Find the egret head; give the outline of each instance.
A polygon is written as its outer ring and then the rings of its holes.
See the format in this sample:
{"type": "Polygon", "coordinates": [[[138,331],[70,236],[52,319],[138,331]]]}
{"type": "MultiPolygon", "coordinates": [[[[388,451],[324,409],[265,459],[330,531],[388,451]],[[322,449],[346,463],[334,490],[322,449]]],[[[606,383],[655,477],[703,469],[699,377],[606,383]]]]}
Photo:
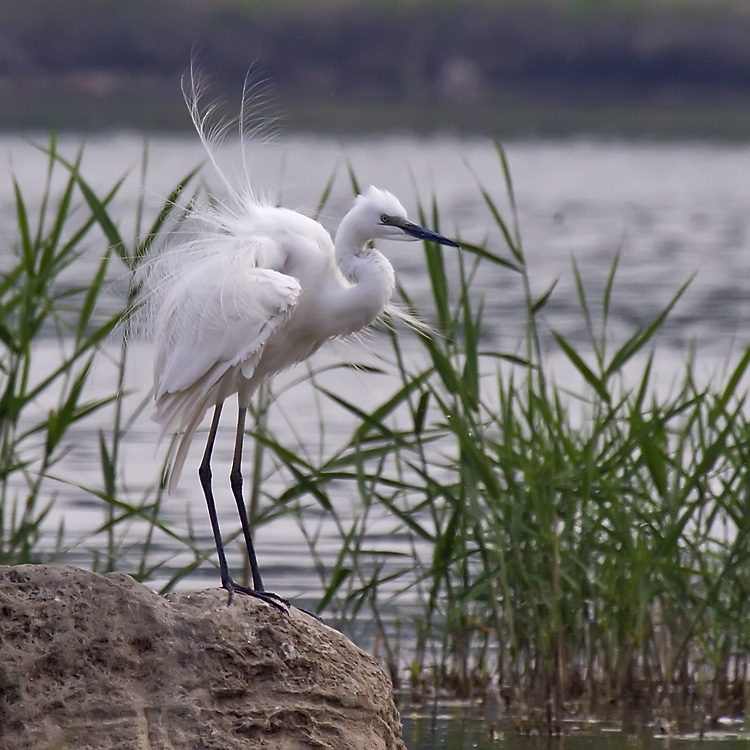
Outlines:
{"type": "Polygon", "coordinates": [[[352,214],[356,212],[360,230],[373,239],[389,239],[399,241],[407,241],[426,240],[449,246],[459,247],[458,243],[430,230],[413,223],[407,219],[406,211],[397,198],[389,192],[371,186],[356,198],[352,214]]]}

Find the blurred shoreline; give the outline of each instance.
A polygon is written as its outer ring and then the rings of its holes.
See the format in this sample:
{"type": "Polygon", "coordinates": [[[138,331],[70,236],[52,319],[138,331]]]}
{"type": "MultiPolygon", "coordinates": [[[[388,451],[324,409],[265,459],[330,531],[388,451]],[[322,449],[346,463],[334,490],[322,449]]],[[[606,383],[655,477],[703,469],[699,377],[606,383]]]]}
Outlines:
{"type": "MultiPolygon", "coordinates": [[[[727,97],[719,101],[588,101],[547,102],[509,97],[490,102],[432,103],[342,101],[332,97],[315,98],[284,91],[275,95],[279,113],[274,129],[282,135],[297,132],[339,136],[413,134],[428,136],[446,135],[500,139],[585,137],[610,139],[749,141],[750,137],[750,97],[727,97]]],[[[102,94],[77,85],[66,86],[55,80],[34,80],[17,87],[0,84],[0,132],[55,132],[86,133],[126,131],[149,133],[190,133],[192,126],[179,87],[179,78],[141,85],[136,78],[112,82],[102,94]]],[[[236,87],[234,99],[226,95],[227,111],[234,115],[240,109],[241,81],[236,87]]]]}
{"type": "Polygon", "coordinates": [[[330,133],[389,132],[400,129],[423,133],[449,132],[493,136],[556,136],[576,133],[620,137],[748,138],[750,123],[750,4],[728,0],[663,0],[657,3],[634,0],[528,0],[413,0],[407,4],[378,0],[328,0],[324,3],[247,0],[130,0],[126,4],[107,0],[40,0],[24,6],[0,0],[0,130],[50,129],[86,131],[127,127],[156,131],[185,130],[188,126],[178,82],[194,56],[211,79],[210,96],[220,95],[235,112],[247,70],[254,65],[272,82],[286,128],[330,133]]]}

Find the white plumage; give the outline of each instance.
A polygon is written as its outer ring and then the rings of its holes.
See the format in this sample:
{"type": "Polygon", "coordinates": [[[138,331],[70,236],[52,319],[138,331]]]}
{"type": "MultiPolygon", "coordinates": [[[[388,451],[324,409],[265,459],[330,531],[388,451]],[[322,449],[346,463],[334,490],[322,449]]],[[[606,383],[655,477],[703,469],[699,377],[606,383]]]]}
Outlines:
{"type": "MultiPolygon", "coordinates": [[[[140,275],[146,317],[154,339],[155,418],[165,432],[180,432],[181,438],[169,479],[169,490],[176,486],[192,439],[208,408],[216,407],[200,475],[211,518],[225,589],[257,595],[269,602],[260,579],[241,493],[241,451],[246,408],[261,381],[313,354],[326,340],[360,331],[390,308],[395,282],[393,268],[382,254],[369,246],[370,239],[428,240],[456,246],[454,242],[408,221],[403,206],[391,193],[371,187],[358,197],[338,228],[335,244],[321,224],[297,212],[259,202],[249,184],[236,186],[223,174],[229,195],[224,202],[208,201],[196,207],[144,265],[140,275]],[[240,513],[254,580],[252,589],[237,585],[229,576],[216,517],[210,474],[210,459],[223,401],[237,393],[240,411],[231,484],[240,513]]],[[[209,128],[200,108],[194,84],[186,98],[194,122],[211,160],[218,169],[217,152],[227,128],[209,128]]]]}

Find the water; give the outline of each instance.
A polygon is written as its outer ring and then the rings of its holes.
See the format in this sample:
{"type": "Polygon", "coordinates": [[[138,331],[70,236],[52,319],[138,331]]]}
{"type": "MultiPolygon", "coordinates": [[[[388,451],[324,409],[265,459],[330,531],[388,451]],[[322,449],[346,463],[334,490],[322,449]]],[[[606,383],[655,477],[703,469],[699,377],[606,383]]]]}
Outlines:
{"type": "MultiPolygon", "coordinates": [[[[723,357],[733,341],[742,344],[750,311],[746,290],[748,277],[750,145],[568,141],[522,141],[507,143],[526,249],[536,291],[540,293],[557,277],[561,279],[548,312],[553,327],[576,342],[582,341],[582,320],[578,313],[570,261],[574,255],[592,292],[602,288],[616,251],[622,253],[613,314],[614,329],[625,334],[660,308],[683,280],[698,271],[690,291],[674,316],[668,344],[679,352],[694,339],[708,355],[723,357]]],[[[444,231],[503,250],[503,244],[476,189],[477,179],[505,209],[501,169],[490,142],[452,138],[414,139],[407,136],[347,141],[300,136],[263,147],[253,159],[254,182],[288,206],[313,212],[334,169],[339,174],[322,222],[332,229],[348,207],[352,193],[344,166],[350,163],[362,186],[371,183],[394,191],[412,212],[418,196],[427,204],[434,194],[440,207],[444,231]]],[[[94,187],[104,191],[122,174],[131,174],[121,193],[119,216],[132,218],[139,189],[138,174],[144,143],[140,135],[116,134],[88,138],[82,172],[94,187]]],[[[146,194],[156,204],[186,172],[201,162],[203,154],[194,137],[151,138],[146,194]]],[[[482,275],[480,288],[487,292],[487,338],[498,344],[517,342],[521,291],[517,278],[505,270],[482,275]]],[[[23,137],[0,136],[0,153],[19,180],[32,206],[43,184],[44,158],[23,137]]],[[[418,300],[426,284],[417,247],[397,245],[386,249],[406,287],[418,300]]],[[[12,183],[6,178],[0,182],[0,230],[12,229],[15,222],[12,183]]],[[[61,149],[71,157],[81,143],[76,136],[63,137],[61,149]]],[[[123,219],[126,237],[130,225],[123,219]]]]}
{"type": "MultiPolygon", "coordinates": [[[[546,310],[546,323],[585,352],[587,338],[571,268],[571,257],[576,259],[595,310],[616,252],[621,255],[610,320],[610,332],[621,341],[660,310],[682,282],[697,274],[670,319],[659,342],[658,379],[668,384],[694,343],[699,353],[699,370],[707,378],[748,345],[750,245],[750,145],[697,143],[639,143],[568,140],[564,141],[521,141],[506,143],[534,291],[540,295],[556,277],[560,281],[546,310]]],[[[454,138],[416,139],[406,136],[345,141],[300,135],[257,150],[252,162],[255,183],[288,206],[313,212],[334,169],[339,173],[322,220],[331,230],[348,207],[352,194],[344,165],[350,164],[362,185],[370,183],[393,190],[413,213],[418,199],[428,203],[434,194],[441,209],[442,230],[508,255],[477,188],[478,180],[508,215],[501,170],[492,143],[454,138]]],[[[87,138],[82,173],[97,191],[107,191],[118,177],[128,175],[113,213],[122,218],[122,233],[129,236],[140,190],[139,174],[144,145],[141,135],[122,133],[87,138]]],[[[288,519],[265,527],[259,535],[259,554],[269,583],[281,581],[286,592],[315,598],[320,588],[297,528],[288,519]]],[[[486,299],[484,347],[516,351],[523,326],[523,301],[520,279],[505,269],[489,268],[478,279],[475,290],[486,299]]],[[[149,142],[145,197],[152,210],[180,179],[204,157],[196,138],[154,137],[149,142]]],[[[164,450],[157,451],[154,425],[144,416],[135,424],[124,447],[127,484],[134,495],[147,489],[157,477],[164,450]]],[[[46,167],[44,156],[24,136],[0,136],[0,154],[20,182],[31,211],[40,202],[46,167]]],[[[98,485],[97,430],[108,427],[106,413],[80,431],[59,473],[84,485],[98,485]]],[[[67,533],[81,537],[102,520],[101,509],[74,486],[57,485],[61,499],[49,521],[52,529],[64,515],[67,533]]],[[[289,435],[291,425],[303,440],[318,441],[319,416],[304,388],[296,387],[286,393],[274,418],[277,429],[289,435]]],[[[337,370],[323,381],[362,407],[378,404],[394,386],[393,378],[337,370]]],[[[201,495],[189,471],[165,510],[168,517],[183,527],[188,512],[202,541],[211,546],[201,495]]],[[[392,245],[385,248],[407,290],[418,303],[429,293],[418,245],[392,245]]],[[[375,365],[384,343],[372,336],[365,347],[354,344],[324,348],[313,360],[317,367],[350,359],[375,365]]],[[[132,360],[128,387],[145,397],[150,385],[150,349],[142,342],[132,360]]],[[[0,235],[16,236],[11,179],[0,180],[0,235]]],[[[346,438],[351,422],[344,411],[327,404],[325,416],[327,444],[346,438]]],[[[233,431],[228,425],[219,440],[215,477],[227,475],[233,431]]],[[[94,374],[94,392],[110,394],[114,375],[105,361],[100,361],[94,374]]],[[[328,561],[335,557],[341,538],[323,525],[320,550],[328,561]]],[[[215,569],[206,564],[184,586],[205,585],[215,579],[215,569]]],[[[81,144],[75,135],[61,138],[60,151],[72,158],[81,144]]],[[[563,361],[552,357],[553,370],[562,383],[572,376],[563,361]]],[[[51,364],[58,354],[53,341],[38,355],[51,364]]],[[[223,497],[220,510],[233,519],[231,498],[223,497]]],[[[198,464],[201,448],[198,440],[187,466],[198,464]]],[[[290,384],[304,373],[299,368],[281,379],[290,384]]],[[[94,264],[101,249],[91,245],[88,256],[94,264]]],[[[388,535],[391,525],[384,519],[379,531],[388,535]]],[[[129,530],[136,544],[143,529],[129,530]]]]}
{"type": "MultiPolygon", "coordinates": [[[[547,324],[585,352],[587,339],[570,262],[575,256],[592,305],[597,306],[616,252],[621,256],[609,329],[621,341],[660,310],[682,282],[697,274],[660,337],[656,380],[668,386],[693,344],[698,350],[698,372],[708,379],[749,345],[748,322],[750,315],[750,145],[697,143],[663,144],[569,140],[507,142],[525,246],[535,292],[541,294],[555,278],[560,280],[545,315],[547,324]]],[[[289,206],[313,212],[334,168],[339,174],[322,220],[332,230],[352,199],[344,164],[349,163],[363,186],[370,183],[393,190],[413,213],[418,199],[428,202],[434,194],[441,209],[442,232],[507,253],[476,186],[479,180],[507,214],[502,174],[491,143],[447,137],[422,140],[402,136],[341,142],[319,137],[298,136],[262,149],[253,163],[255,181],[289,206]]],[[[67,538],[86,540],[71,549],[68,560],[86,565],[105,542],[88,536],[105,518],[101,504],[76,486],[101,486],[97,445],[99,429],[111,428],[111,417],[103,412],[74,433],[70,451],[56,473],[71,482],[54,485],[59,496],[48,522],[50,536],[64,518],[67,538]]],[[[322,589],[297,523],[287,517],[263,526],[258,535],[258,554],[268,586],[312,607],[322,589]]],[[[107,190],[119,176],[129,172],[115,211],[128,237],[138,195],[143,138],[128,133],[102,135],[87,140],[82,172],[97,191],[107,190]]],[[[523,328],[523,298],[519,278],[503,269],[490,269],[479,278],[475,289],[487,299],[483,347],[515,351],[523,328]]],[[[195,138],[156,138],[151,139],[145,197],[153,206],[203,157],[195,138]]],[[[165,450],[156,446],[156,430],[145,414],[136,420],[123,447],[126,485],[136,499],[156,481],[165,450]]],[[[316,445],[320,418],[305,387],[297,385],[286,390],[273,417],[276,433],[316,445]]],[[[40,201],[46,161],[23,137],[0,135],[0,153],[19,180],[31,208],[40,201]]],[[[213,546],[203,500],[190,469],[164,508],[165,517],[182,530],[190,522],[202,547],[213,546]]],[[[452,715],[416,724],[407,718],[407,736],[421,726],[410,747],[442,747],[426,729],[434,723],[454,747],[489,747],[475,719],[452,715]]],[[[373,375],[335,369],[322,381],[363,408],[378,404],[391,392],[394,375],[373,375]]],[[[410,295],[418,302],[429,293],[418,246],[383,246],[410,295]]],[[[347,360],[380,365],[384,342],[372,335],[366,343],[325,348],[314,359],[315,367],[347,360]]],[[[306,512],[306,523],[320,526],[319,554],[331,566],[341,546],[340,534],[315,505],[306,512]]],[[[145,398],[150,384],[149,344],[137,342],[128,377],[128,387],[145,398]]],[[[228,408],[217,448],[214,477],[228,476],[232,445],[232,408],[228,408]]],[[[326,445],[346,440],[352,422],[343,410],[325,406],[326,445]]],[[[0,180],[0,236],[16,236],[11,180],[0,180]]],[[[190,557],[161,537],[155,551],[162,557],[176,556],[155,581],[157,586],[190,557]]],[[[374,527],[388,549],[408,551],[410,539],[392,535],[393,523],[385,516],[374,527]]],[[[102,359],[94,372],[91,396],[111,393],[114,370],[102,359]]],[[[207,563],[178,585],[183,588],[217,585],[217,569],[207,563]]],[[[228,530],[236,517],[230,494],[219,493],[219,511],[228,530]]],[[[58,355],[55,341],[42,343],[38,355],[50,368],[58,355]]],[[[137,551],[145,527],[135,524],[120,533],[137,551]]],[[[558,381],[573,383],[569,367],[555,356],[551,363],[558,381]]],[[[357,513],[346,487],[337,501],[346,520],[357,513]]],[[[386,620],[408,619],[409,600],[386,612],[386,620]]],[[[61,138],[60,150],[72,157],[80,143],[77,137],[61,138]]],[[[187,464],[196,467],[202,450],[200,434],[187,464]]],[[[280,378],[282,387],[291,384],[304,372],[299,369],[280,378]]],[[[230,546],[230,566],[241,566],[240,549],[230,546]]],[[[569,739],[565,747],[594,747],[585,740],[569,739]]],[[[509,737],[504,747],[537,747],[509,737]]],[[[88,256],[94,264],[102,248],[91,245],[88,256]]],[[[623,747],[623,743],[595,747],[623,747]]]]}
{"type": "Polygon", "coordinates": [[[415,711],[402,710],[403,738],[409,750],[635,750],[659,750],[676,747],[680,750],[743,750],[748,747],[748,736],[740,723],[722,718],[718,727],[705,731],[702,738],[696,733],[661,734],[654,726],[643,725],[624,728],[613,722],[573,720],[565,721],[558,735],[517,733],[511,720],[503,720],[491,735],[483,719],[480,707],[458,704],[445,704],[415,711]]]}
{"type": "Polygon", "coordinates": [[[702,738],[695,733],[666,735],[655,733],[654,727],[646,726],[624,730],[613,724],[572,720],[565,722],[560,735],[536,734],[519,734],[511,721],[500,724],[492,737],[476,709],[466,706],[442,707],[428,715],[403,713],[404,741],[409,750],[633,750],[660,750],[673,747],[682,750],[745,750],[748,746],[748,736],[737,723],[728,721],[718,728],[707,731],[702,738]]]}

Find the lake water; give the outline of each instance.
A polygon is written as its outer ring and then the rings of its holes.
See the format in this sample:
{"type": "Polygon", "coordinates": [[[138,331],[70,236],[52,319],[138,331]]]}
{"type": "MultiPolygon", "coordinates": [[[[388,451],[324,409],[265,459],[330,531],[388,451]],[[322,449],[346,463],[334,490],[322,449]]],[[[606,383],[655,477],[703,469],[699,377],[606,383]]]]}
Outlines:
{"type": "Polygon", "coordinates": [[[705,732],[702,738],[696,733],[667,735],[658,733],[652,726],[644,725],[623,727],[611,722],[570,720],[564,724],[560,735],[519,734],[514,730],[512,722],[503,723],[491,736],[483,720],[481,708],[457,704],[442,704],[431,708],[402,712],[405,742],[409,750],[660,750],[677,747],[681,750],[743,750],[748,747],[748,736],[740,723],[726,720],[717,728],[705,732]]]}
{"type": "MultiPolygon", "coordinates": [[[[596,142],[585,140],[522,141],[505,144],[510,160],[526,250],[535,288],[541,293],[554,278],[561,278],[548,311],[551,326],[578,342],[583,332],[571,271],[571,257],[575,257],[592,292],[602,288],[616,251],[621,257],[612,318],[615,333],[627,333],[663,306],[680,283],[697,271],[697,278],[671,321],[668,345],[679,352],[694,340],[707,355],[723,357],[732,343],[744,344],[750,307],[746,291],[748,278],[750,144],[596,142]]],[[[503,243],[486,210],[476,184],[481,182],[502,208],[507,208],[501,170],[490,142],[455,138],[416,139],[405,136],[347,141],[301,136],[262,146],[253,158],[253,179],[263,192],[294,208],[313,212],[333,172],[339,174],[321,221],[332,231],[352,200],[345,165],[351,165],[361,185],[373,184],[394,191],[412,213],[419,199],[427,205],[434,194],[441,209],[442,231],[503,252],[503,243]]],[[[110,187],[118,177],[129,173],[116,208],[127,236],[139,190],[139,171],[145,139],[135,133],[88,137],[82,171],[87,180],[100,191],[110,187]]],[[[156,205],[185,173],[203,161],[203,153],[195,137],[151,137],[145,196],[156,205]]],[[[518,279],[504,270],[482,275],[478,290],[487,293],[487,338],[501,345],[516,342],[522,293],[518,279]]],[[[29,139],[45,145],[45,137],[2,135],[0,139],[0,162],[17,176],[31,205],[39,198],[46,166],[43,156],[28,144],[29,139]]],[[[416,245],[384,247],[409,292],[418,300],[427,283],[416,245]]],[[[11,180],[0,179],[0,230],[12,231],[15,220],[11,180]]],[[[77,136],[61,138],[61,150],[72,158],[82,141],[77,136]]],[[[207,182],[217,185],[208,170],[207,182]]]]}
{"type": "MultiPolygon", "coordinates": [[[[708,379],[750,345],[750,144],[600,142],[581,139],[560,141],[519,141],[506,143],[533,286],[541,294],[556,277],[560,280],[545,313],[545,323],[585,352],[586,330],[577,297],[570,259],[576,258],[593,305],[598,302],[616,252],[620,261],[611,314],[611,335],[621,341],[656,314],[685,280],[697,274],[660,337],[656,379],[667,386],[694,345],[698,351],[698,372],[708,379]]],[[[345,141],[299,135],[260,149],[253,161],[254,183],[289,206],[313,212],[334,169],[339,173],[321,221],[332,230],[352,199],[345,166],[350,164],[362,185],[373,184],[396,192],[410,212],[434,195],[441,210],[441,231],[508,255],[476,185],[481,182],[507,213],[501,168],[491,142],[447,137],[417,140],[406,135],[345,141]]],[[[285,517],[258,530],[258,555],[267,586],[313,607],[322,587],[297,523],[285,517]]],[[[81,172],[96,189],[105,191],[122,175],[130,172],[114,210],[127,237],[140,190],[138,174],[144,143],[140,135],[124,133],[88,137],[81,172]]],[[[523,329],[523,300],[520,279],[508,271],[491,267],[478,278],[475,291],[486,299],[484,347],[516,351],[523,329]]],[[[48,522],[50,550],[57,525],[64,518],[67,538],[85,540],[70,550],[67,559],[87,566],[105,542],[88,536],[105,519],[102,505],[72,484],[55,483],[58,500],[48,522]]],[[[196,138],[169,136],[150,139],[145,195],[152,208],[203,157],[196,138]]],[[[165,452],[146,413],[135,421],[123,448],[124,481],[132,498],[137,498],[156,482],[165,452]]],[[[190,521],[200,544],[207,549],[213,547],[202,495],[193,473],[203,448],[199,434],[178,491],[165,502],[164,515],[182,530],[190,521]]],[[[76,484],[101,486],[97,443],[99,429],[112,428],[103,412],[75,432],[68,454],[55,473],[76,484]]],[[[21,136],[0,135],[0,162],[15,174],[31,207],[39,204],[46,166],[44,157],[21,136]]],[[[278,435],[317,441],[319,418],[303,385],[286,390],[271,418],[278,435]]],[[[390,393],[394,378],[340,370],[326,376],[325,383],[363,408],[376,405],[390,393]]],[[[428,294],[421,253],[416,245],[381,245],[416,304],[428,294]]],[[[315,357],[315,366],[347,360],[379,364],[384,343],[373,335],[366,342],[326,348],[315,357]]],[[[128,376],[131,412],[149,392],[151,351],[147,342],[136,342],[128,376]]],[[[316,507],[306,517],[321,530],[317,551],[325,564],[331,565],[341,545],[340,533],[316,507]]],[[[0,170],[0,236],[15,237],[12,180],[0,170]]],[[[228,476],[233,437],[229,407],[215,456],[214,478],[228,476]]],[[[325,412],[326,441],[345,439],[352,424],[344,412],[331,408],[325,412]]],[[[451,716],[443,733],[470,732],[450,747],[485,747],[461,717],[451,716]]],[[[178,586],[185,588],[218,585],[218,572],[207,562],[178,586]]],[[[115,372],[103,359],[94,372],[92,395],[111,392],[115,372]]],[[[234,505],[227,488],[217,498],[226,532],[236,526],[234,505]]],[[[373,529],[388,538],[390,549],[407,549],[411,540],[389,536],[393,524],[383,517],[373,529]]],[[[550,361],[558,381],[575,386],[569,369],[553,351],[550,361]]],[[[187,560],[163,538],[154,549],[178,566],[187,560]]],[[[51,340],[38,351],[40,366],[52,367],[58,352],[51,340]]],[[[136,555],[143,528],[134,525],[121,533],[136,555]]],[[[60,150],[72,158],[81,141],[75,135],[60,138],[60,150]]],[[[388,620],[408,616],[408,599],[387,612],[388,620]]],[[[230,566],[241,567],[241,550],[230,546],[230,566]]],[[[281,377],[281,384],[292,384],[303,372],[299,369],[281,377]]],[[[444,747],[440,744],[414,739],[411,748],[444,747]]],[[[583,743],[565,747],[621,747],[621,745],[583,743]]],[[[88,256],[94,264],[102,247],[90,246],[88,256]]],[[[153,585],[163,585],[171,570],[168,565],[153,585]]],[[[503,747],[532,747],[520,741],[503,747]]],[[[345,490],[340,502],[351,502],[345,490]]]]}

